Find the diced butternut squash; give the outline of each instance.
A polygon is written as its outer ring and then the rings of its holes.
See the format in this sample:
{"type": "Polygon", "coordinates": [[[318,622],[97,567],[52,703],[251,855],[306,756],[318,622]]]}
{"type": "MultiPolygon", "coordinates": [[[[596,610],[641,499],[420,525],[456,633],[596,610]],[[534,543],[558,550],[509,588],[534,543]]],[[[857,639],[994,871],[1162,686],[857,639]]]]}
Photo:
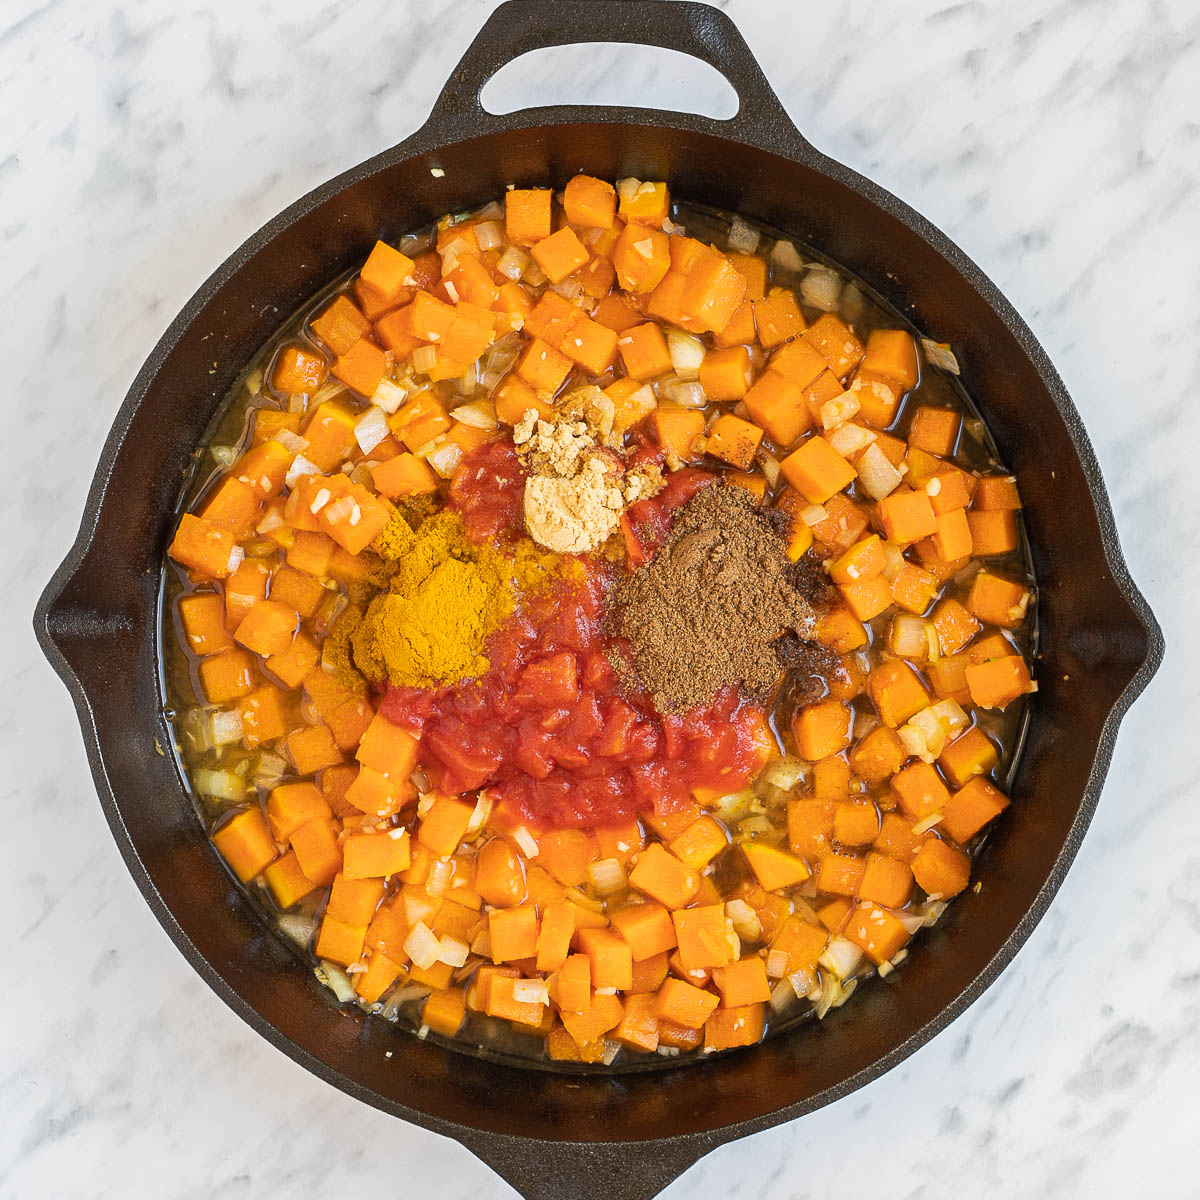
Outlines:
{"type": "Polygon", "coordinates": [[[764,430],[727,412],[718,418],[709,433],[706,448],[709,454],[744,470],[753,464],[757,450],[763,436],[764,430]]]}
{"type": "Polygon", "coordinates": [[[789,887],[802,883],[810,877],[810,871],[804,861],[777,847],[757,842],[744,844],[742,848],[747,861],[761,886],[768,891],[772,891],[789,887]]]}
{"type": "Polygon", "coordinates": [[[812,504],[823,504],[855,479],[857,471],[823,437],[814,436],[803,443],[780,464],[786,480],[812,504]]]}
{"type": "Polygon", "coordinates": [[[278,849],[260,808],[255,805],[237,813],[222,825],[212,836],[214,844],[230,867],[242,882],[247,882],[256,876],[278,856],[278,849]]]}
{"type": "Polygon", "coordinates": [[[537,189],[512,189],[505,193],[505,213],[506,233],[509,240],[520,245],[531,245],[551,235],[552,211],[552,194],[550,188],[537,189]]]}
{"type": "Polygon", "coordinates": [[[920,887],[932,898],[948,898],[958,894],[966,888],[970,877],[970,861],[964,853],[951,847],[937,838],[930,838],[921,847],[912,861],[912,873],[920,887]]]}
{"type": "Polygon", "coordinates": [[[671,910],[681,908],[692,900],[700,886],[700,876],[657,843],[653,843],[643,851],[629,876],[630,885],[671,910]]]}
{"type": "Polygon", "coordinates": [[[613,225],[616,212],[616,190],[610,183],[593,177],[580,174],[571,179],[564,188],[563,205],[566,218],[573,225],[608,229],[613,225]]]}

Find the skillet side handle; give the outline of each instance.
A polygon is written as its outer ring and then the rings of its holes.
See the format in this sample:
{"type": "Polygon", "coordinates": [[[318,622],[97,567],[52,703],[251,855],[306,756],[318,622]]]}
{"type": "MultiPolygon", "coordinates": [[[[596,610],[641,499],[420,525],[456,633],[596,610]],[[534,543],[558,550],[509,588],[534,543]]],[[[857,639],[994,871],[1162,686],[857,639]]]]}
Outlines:
{"type": "Polygon", "coordinates": [[[593,1143],[532,1141],[526,1138],[466,1130],[454,1136],[470,1151],[504,1179],[526,1200],[651,1200],[711,1150],[729,1140],[718,1133],[684,1136],[643,1143],[593,1143]]]}
{"type": "Polygon", "coordinates": [[[749,143],[770,152],[803,159],[816,153],[787,114],[734,22],[721,10],[693,0],[508,0],[493,11],[451,74],[434,105],[425,128],[440,141],[461,140],[500,125],[503,119],[486,112],[479,98],[483,87],[502,66],[530,51],[554,46],[606,42],[653,46],[683,52],[716,68],[732,86],[740,102],[736,116],[724,121],[688,113],[688,120],[704,130],[749,143]]]}

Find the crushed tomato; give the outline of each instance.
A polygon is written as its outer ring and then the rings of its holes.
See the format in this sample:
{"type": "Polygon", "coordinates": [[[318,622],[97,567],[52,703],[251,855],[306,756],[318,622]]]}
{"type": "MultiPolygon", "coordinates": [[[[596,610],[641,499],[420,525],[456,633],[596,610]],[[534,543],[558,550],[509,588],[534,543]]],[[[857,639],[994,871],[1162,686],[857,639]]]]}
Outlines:
{"type": "Polygon", "coordinates": [[[603,618],[604,580],[598,568],[587,567],[584,582],[529,598],[511,622],[491,639],[489,672],[468,684],[439,689],[390,688],[381,709],[389,720],[422,734],[423,764],[440,792],[459,794],[487,786],[511,819],[537,829],[612,825],[648,809],[663,814],[687,808],[695,788],[729,793],[745,787],[775,746],[762,706],[745,701],[736,687],[725,688],[711,703],[683,715],[659,716],[646,693],[622,691],[606,652],[603,618]]]}

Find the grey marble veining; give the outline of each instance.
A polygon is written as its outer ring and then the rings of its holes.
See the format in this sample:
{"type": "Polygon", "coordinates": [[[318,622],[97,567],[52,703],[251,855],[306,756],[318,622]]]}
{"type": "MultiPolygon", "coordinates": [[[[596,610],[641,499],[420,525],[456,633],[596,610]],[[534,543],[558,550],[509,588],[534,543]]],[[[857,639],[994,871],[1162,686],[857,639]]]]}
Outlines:
{"type": "MultiPolygon", "coordinates": [[[[730,10],[797,124],[817,146],[889,187],[946,230],[1004,289],[1049,351],[1081,409],[1106,475],[1129,564],[1164,624],[1171,650],[1161,674],[1126,721],[1097,819],[1052,910],[998,984],[947,1032],[884,1078],[814,1116],[715,1152],[665,1193],[674,1198],[886,1195],[916,1200],[1191,1194],[1200,1033],[1200,858],[1194,760],[1200,536],[1195,518],[1200,384],[1200,14],[1190,0],[796,5],[786,0],[728,0],[730,10]]],[[[457,1145],[372,1111],[326,1086],[258,1039],[210,993],[166,940],[127,875],[100,815],[66,693],[41,660],[28,629],[34,599],[73,537],[100,443],[140,362],[192,290],[236,245],[294,197],[413,131],[491,4],[462,0],[197,4],[8,0],[0,9],[0,349],[10,382],[4,408],[3,538],[10,581],[0,593],[0,794],[6,826],[0,884],[0,939],[9,973],[0,994],[0,1197],[260,1197],[411,1194],[498,1199],[513,1192],[457,1145]]],[[[629,48],[568,53],[504,73],[487,93],[497,105],[628,97],[719,110],[728,93],[705,71],[629,48]]]]}

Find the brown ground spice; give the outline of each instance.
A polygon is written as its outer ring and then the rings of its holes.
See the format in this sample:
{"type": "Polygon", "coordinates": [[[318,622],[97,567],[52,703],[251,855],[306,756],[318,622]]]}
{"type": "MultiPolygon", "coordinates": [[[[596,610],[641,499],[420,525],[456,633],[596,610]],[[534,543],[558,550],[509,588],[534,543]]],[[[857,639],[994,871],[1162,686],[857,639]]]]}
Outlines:
{"type": "Polygon", "coordinates": [[[794,572],[772,512],[760,508],[744,488],[719,482],[701,489],[677,514],[670,536],[651,562],[629,575],[617,588],[608,625],[613,636],[629,640],[632,661],[621,664],[626,678],[649,689],[662,712],[681,712],[710,701],[723,686],[737,681],[750,698],[766,700],[777,686],[783,668],[798,666],[814,628],[814,608],[803,592],[816,590],[806,572],[794,572]]]}

